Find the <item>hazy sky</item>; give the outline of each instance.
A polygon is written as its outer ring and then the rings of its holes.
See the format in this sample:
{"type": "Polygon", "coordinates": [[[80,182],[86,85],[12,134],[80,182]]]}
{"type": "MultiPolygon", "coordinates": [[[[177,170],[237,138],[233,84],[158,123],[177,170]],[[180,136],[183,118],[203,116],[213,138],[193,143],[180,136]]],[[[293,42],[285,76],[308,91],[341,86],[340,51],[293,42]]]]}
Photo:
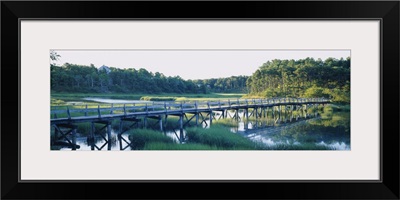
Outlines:
{"type": "Polygon", "coordinates": [[[57,64],[61,65],[67,62],[73,64],[88,65],[93,64],[97,67],[104,65],[111,67],[122,68],[133,68],[137,69],[144,68],[149,71],[162,73],[167,76],[174,76],[178,75],[185,79],[201,79],[225,77],[243,75],[250,75],[260,67],[264,63],[270,60],[277,59],[302,59],[309,57],[316,59],[320,58],[324,60],[329,57],[337,58],[337,59],[350,57],[350,50],[320,50],[316,51],[304,50],[289,51],[285,50],[225,50],[166,50],[162,51],[158,50],[134,50],[113,51],[101,50],[55,50],[61,57],[57,64]]]}

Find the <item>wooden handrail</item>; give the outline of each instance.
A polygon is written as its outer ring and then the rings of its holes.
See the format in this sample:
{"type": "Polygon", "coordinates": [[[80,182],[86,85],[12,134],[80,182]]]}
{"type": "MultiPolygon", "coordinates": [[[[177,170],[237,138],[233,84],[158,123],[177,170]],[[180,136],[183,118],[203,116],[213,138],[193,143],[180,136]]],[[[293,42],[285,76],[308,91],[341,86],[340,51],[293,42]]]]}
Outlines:
{"type": "MultiPolygon", "coordinates": [[[[179,104],[175,102],[166,102],[154,103],[150,105],[146,104],[142,105],[138,105],[132,104],[132,106],[128,106],[125,104],[120,104],[121,106],[116,106],[111,103],[109,107],[105,107],[101,108],[99,104],[96,108],[90,108],[86,105],[82,108],[70,108],[70,106],[66,106],[66,109],[55,109],[50,111],[52,116],[57,116],[57,114],[67,114],[68,119],[72,118],[71,113],[82,113],[86,116],[88,116],[92,113],[96,113],[100,118],[102,114],[109,113],[110,115],[119,113],[123,113],[125,116],[128,113],[140,112],[140,110],[147,112],[162,110],[166,112],[171,110],[171,111],[179,109],[181,110],[190,109],[211,109],[216,107],[221,108],[232,108],[246,106],[250,105],[248,99],[237,99],[233,102],[229,100],[220,100],[216,102],[198,102],[198,101],[187,103],[180,102],[179,104]]],[[[258,103],[254,98],[251,105],[268,105],[284,103],[285,102],[289,104],[292,103],[327,103],[331,101],[329,99],[321,98],[271,98],[267,99],[260,99],[258,103]]],[[[55,108],[59,108],[61,106],[55,106],[55,108]]]]}

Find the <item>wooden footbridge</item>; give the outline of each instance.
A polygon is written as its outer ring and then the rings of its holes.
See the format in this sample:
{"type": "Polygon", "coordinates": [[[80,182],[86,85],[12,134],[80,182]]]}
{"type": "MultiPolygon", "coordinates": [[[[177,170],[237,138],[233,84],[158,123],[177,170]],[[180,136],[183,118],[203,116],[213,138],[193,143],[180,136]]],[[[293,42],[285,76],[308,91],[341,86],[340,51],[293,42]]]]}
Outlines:
{"type": "Polygon", "coordinates": [[[217,120],[214,113],[220,113],[219,118],[233,118],[237,120],[242,119],[247,120],[251,117],[258,118],[271,118],[276,123],[291,121],[302,117],[306,118],[317,115],[317,112],[311,113],[310,109],[319,105],[324,105],[330,102],[328,99],[320,98],[274,98],[270,99],[243,99],[216,101],[200,102],[158,102],[134,104],[121,104],[99,105],[95,108],[84,107],[71,109],[67,107],[64,109],[51,108],[51,125],[54,130],[54,141],[66,140],[74,151],[76,148],[76,138],[77,128],[76,124],[80,123],[91,122],[91,130],[88,139],[92,150],[101,150],[108,144],[108,150],[111,150],[111,123],[115,120],[119,120],[119,125],[118,138],[121,151],[130,146],[130,142],[122,137],[125,132],[142,122],[143,127],[148,127],[148,119],[156,119],[160,130],[164,131],[168,116],[178,116],[180,121],[178,121],[180,133],[180,141],[183,142],[183,128],[191,122],[198,126],[211,126],[213,120],[217,120]],[[95,135],[100,135],[105,142],[101,147],[95,146],[94,141],[95,135]],[[107,137],[99,133],[105,129],[107,137]],[[101,128],[96,127],[95,124],[101,124],[101,128]],[[123,147],[123,140],[127,145],[123,147]],[[243,113],[242,118],[238,113],[243,113]],[[295,117],[294,111],[298,111],[295,117]],[[67,138],[72,135],[72,139],[67,138]],[[187,114],[191,114],[189,118],[187,114]]]}

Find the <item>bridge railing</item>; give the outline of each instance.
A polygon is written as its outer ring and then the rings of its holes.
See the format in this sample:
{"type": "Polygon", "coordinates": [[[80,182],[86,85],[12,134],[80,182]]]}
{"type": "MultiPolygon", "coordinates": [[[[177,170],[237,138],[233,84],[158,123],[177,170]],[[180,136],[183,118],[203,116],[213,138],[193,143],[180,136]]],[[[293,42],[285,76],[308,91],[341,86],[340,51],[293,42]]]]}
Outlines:
{"type": "Polygon", "coordinates": [[[117,104],[99,105],[96,107],[90,107],[86,106],[82,108],[71,107],[67,106],[66,109],[57,109],[52,106],[51,113],[51,118],[67,118],[69,119],[73,117],[84,116],[96,116],[100,117],[105,115],[120,114],[127,115],[125,114],[144,112],[163,111],[165,112],[181,110],[203,110],[205,109],[214,110],[218,108],[224,109],[229,108],[233,108],[243,106],[260,105],[269,105],[289,103],[326,103],[331,101],[329,99],[321,98],[270,98],[266,99],[246,99],[224,100],[201,102],[196,101],[194,102],[158,102],[134,104],[117,104]]]}

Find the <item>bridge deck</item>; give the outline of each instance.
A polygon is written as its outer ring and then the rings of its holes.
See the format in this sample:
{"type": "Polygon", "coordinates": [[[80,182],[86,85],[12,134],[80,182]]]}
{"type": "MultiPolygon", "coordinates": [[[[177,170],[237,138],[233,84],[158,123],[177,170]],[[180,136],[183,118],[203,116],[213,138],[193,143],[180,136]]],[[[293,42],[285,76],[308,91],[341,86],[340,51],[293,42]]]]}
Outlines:
{"type": "Polygon", "coordinates": [[[319,104],[329,103],[329,100],[321,98],[304,99],[294,98],[282,98],[278,99],[238,100],[230,101],[232,100],[214,102],[190,103],[164,102],[159,102],[148,105],[149,104],[127,107],[126,105],[118,107],[111,106],[107,108],[94,108],[72,109],[67,108],[66,110],[52,110],[51,114],[55,117],[51,119],[51,124],[59,124],[98,121],[106,121],[116,119],[124,118],[147,117],[166,115],[181,115],[185,113],[194,113],[219,111],[255,108],[261,108],[279,106],[296,105],[319,104]],[[72,117],[70,113],[82,113],[84,116],[76,116],[72,117]],[[57,118],[57,114],[67,114],[67,117],[57,118]],[[90,113],[98,113],[95,115],[87,115],[90,113]],[[108,112],[108,114],[104,114],[104,112],[108,112]]]}

